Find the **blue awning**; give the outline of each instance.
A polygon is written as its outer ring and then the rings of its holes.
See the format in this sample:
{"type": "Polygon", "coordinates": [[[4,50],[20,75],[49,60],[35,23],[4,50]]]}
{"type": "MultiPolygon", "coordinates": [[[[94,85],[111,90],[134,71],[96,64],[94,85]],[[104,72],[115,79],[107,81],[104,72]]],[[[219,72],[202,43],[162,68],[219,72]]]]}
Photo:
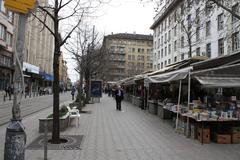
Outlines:
{"type": "Polygon", "coordinates": [[[53,81],[54,80],[54,76],[50,74],[48,74],[42,71],[40,71],[39,74],[42,75],[42,78],[47,81],[53,81]]]}

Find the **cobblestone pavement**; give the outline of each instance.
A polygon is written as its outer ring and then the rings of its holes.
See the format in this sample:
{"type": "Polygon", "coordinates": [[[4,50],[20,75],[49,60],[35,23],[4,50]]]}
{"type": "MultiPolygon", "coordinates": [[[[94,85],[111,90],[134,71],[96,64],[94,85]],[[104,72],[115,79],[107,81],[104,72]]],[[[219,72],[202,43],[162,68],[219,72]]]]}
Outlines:
{"type": "MultiPolygon", "coordinates": [[[[185,138],[185,137],[174,132],[173,128],[167,123],[156,116],[151,115],[147,111],[143,111],[127,102],[123,102],[123,112],[115,110],[115,103],[113,99],[105,96],[101,99],[101,103],[97,103],[89,105],[84,109],[92,112],[90,113],[81,114],[80,123],[79,127],[72,125],[65,131],[60,133],[63,135],[84,135],[81,150],[59,150],[49,151],[49,160],[132,160],[227,160],[239,160],[240,154],[240,144],[221,145],[219,144],[213,143],[201,145],[198,141],[185,138]]],[[[27,128],[28,144],[38,136],[38,118],[49,112],[49,108],[33,116],[26,117],[23,122],[27,128]]],[[[26,160],[39,160],[43,159],[43,150],[26,150],[26,160]]],[[[3,134],[1,126],[0,128],[0,135],[3,134]]],[[[2,137],[0,143],[3,143],[2,137]]]]}

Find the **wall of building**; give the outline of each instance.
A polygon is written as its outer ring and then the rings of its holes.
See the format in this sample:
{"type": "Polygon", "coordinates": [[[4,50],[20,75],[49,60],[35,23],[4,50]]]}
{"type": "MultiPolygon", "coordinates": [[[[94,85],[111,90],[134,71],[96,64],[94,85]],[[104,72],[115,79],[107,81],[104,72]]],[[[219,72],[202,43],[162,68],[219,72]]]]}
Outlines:
{"type": "MultiPolygon", "coordinates": [[[[186,7],[186,2],[183,8],[182,6],[181,0],[177,0],[175,1],[169,1],[163,8],[159,13],[157,18],[155,18],[155,22],[161,18],[161,16],[163,17],[159,23],[152,28],[154,31],[154,42],[153,63],[154,69],[160,69],[166,67],[166,66],[183,60],[189,58],[189,45],[187,41],[187,36],[186,32],[182,28],[182,26],[188,27],[188,17],[191,17],[191,40],[192,52],[191,56],[206,56],[210,58],[214,58],[220,56],[234,53],[239,51],[239,41],[240,37],[239,33],[239,29],[240,21],[234,21],[233,23],[231,14],[221,8],[214,5],[211,10],[210,13],[206,12],[207,10],[205,2],[200,0],[199,3],[192,3],[190,7],[186,7]],[[223,13],[223,28],[218,30],[218,16],[223,13]],[[219,39],[223,38],[224,44],[224,52],[221,54],[219,50],[219,39]],[[234,33],[236,33],[238,38],[233,50],[233,44],[232,42],[234,33]],[[168,7],[172,3],[176,3],[173,8],[169,9],[168,7]],[[184,36],[184,45],[181,44],[182,38],[184,36]],[[184,9],[184,14],[180,13],[182,9],[184,9]],[[210,23],[210,27],[206,26],[209,21],[210,23]],[[210,46],[211,50],[207,49],[207,45],[210,46]],[[197,26],[197,18],[200,20],[197,26]],[[199,27],[199,32],[197,32],[197,27],[199,27]],[[183,25],[179,24],[183,21],[183,25]],[[199,38],[196,36],[199,35],[199,38]],[[162,15],[166,14],[166,16],[162,15]]],[[[228,7],[231,8],[238,3],[237,1],[232,0],[224,3],[229,3],[228,7]]]]}
{"type": "Polygon", "coordinates": [[[148,37],[153,37],[151,36],[146,35],[128,34],[117,34],[115,35],[111,35],[107,36],[104,38],[103,47],[102,51],[106,53],[107,57],[107,65],[104,66],[104,70],[103,73],[105,74],[104,79],[104,80],[109,81],[117,81],[124,78],[133,76],[152,69],[152,39],[148,37]],[[142,37],[146,36],[146,40],[142,37]],[[141,38],[138,37],[140,36],[141,38]]]}
{"type": "Polygon", "coordinates": [[[3,0],[0,0],[0,91],[4,90],[6,88],[12,84],[13,66],[13,43],[14,21],[14,14],[5,9],[3,0]]]}

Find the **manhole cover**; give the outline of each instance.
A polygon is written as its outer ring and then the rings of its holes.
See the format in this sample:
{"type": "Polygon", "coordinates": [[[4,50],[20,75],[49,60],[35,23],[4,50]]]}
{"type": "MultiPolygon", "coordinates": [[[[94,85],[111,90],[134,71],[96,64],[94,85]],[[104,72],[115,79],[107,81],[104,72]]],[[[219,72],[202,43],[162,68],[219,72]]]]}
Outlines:
{"type": "MultiPolygon", "coordinates": [[[[48,150],[80,150],[81,143],[83,139],[83,135],[65,135],[61,136],[62,139],[66,139],[67,141],[66,143],[56,144],[54,144],[48,143],[48,150]]],[[[29,150],[43,150],[44,142],[44,137],[45,136],[41,135],[30,144],[28,145],[26,149],[29,150]]],[[[48,140],[52,139],[50,138],[52,137],[48,136],[48,140]]]]}

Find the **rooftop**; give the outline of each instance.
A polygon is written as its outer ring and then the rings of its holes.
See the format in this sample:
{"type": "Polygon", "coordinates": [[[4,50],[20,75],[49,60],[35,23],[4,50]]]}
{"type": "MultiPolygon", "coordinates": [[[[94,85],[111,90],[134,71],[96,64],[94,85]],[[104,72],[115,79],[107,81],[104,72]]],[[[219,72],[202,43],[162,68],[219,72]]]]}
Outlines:
{"type": "Polygon", "coordinates": [[[119,34],[114,34],[106,36],[104,37],[106,38],[110,38],[123,39],[138,40],[146,40],[153,41],[153,36],[151,35],[135,34],[125,33],[117,33],[119,34]]]}

